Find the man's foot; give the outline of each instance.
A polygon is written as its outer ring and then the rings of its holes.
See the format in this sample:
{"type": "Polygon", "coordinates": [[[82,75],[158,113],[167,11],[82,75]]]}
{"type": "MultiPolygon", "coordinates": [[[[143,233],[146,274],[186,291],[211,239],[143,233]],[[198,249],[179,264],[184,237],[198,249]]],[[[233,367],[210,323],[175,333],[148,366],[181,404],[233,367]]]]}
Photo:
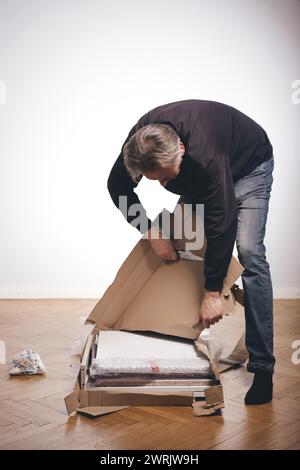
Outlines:
{"type": "Polygon", "coordinates": [[[252,385],[248,391],[246,395],[244,400],[246,405],[255,405],[267,403],[272,400],[273,391],[272,372],[265,371],[259,370],[255,373],[252,385]]]}

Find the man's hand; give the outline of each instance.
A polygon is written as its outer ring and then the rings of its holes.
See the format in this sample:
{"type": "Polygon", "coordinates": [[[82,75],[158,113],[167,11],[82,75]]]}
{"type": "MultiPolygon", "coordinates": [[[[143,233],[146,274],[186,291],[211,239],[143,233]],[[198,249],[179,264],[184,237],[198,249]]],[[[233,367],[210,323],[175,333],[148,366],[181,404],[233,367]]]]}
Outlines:
{"type": "Polygon", "coordinates": [[[149,241],[154,252],[162,259],[166,261],[175,261],[179,259],[177,255],[173,244],[171,240],[162,238],[162,233],[156,229],[152,227],[152,234],[150,228],[147,233],[147,238],[149,241]]]}
{"type": "Polygon", "coordinates": [[[215,292],[204,290],[204,295],[200,309],[200,321],[202,318],[205,328],[209,328],[211,324],[212,325],[218,322],[222,317],[222,305],[220,297],[219,292],[215,292]]]}

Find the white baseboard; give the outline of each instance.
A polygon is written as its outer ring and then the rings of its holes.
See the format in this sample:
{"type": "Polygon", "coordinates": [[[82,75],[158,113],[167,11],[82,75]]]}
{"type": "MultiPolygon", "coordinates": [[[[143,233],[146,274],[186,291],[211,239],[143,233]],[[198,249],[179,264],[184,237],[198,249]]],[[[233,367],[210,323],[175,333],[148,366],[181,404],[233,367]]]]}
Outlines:
{"type": "MultiPolygon", "coordinates": [[[[0,299],[99,299],[103,294],[107,286],[103,288],[89,287],[47,287],[43,288],[27,287],[28,286],[22,288],[18,287],[0,288],[0,299]]],[[[300,299],[300,288],[296,287],[285,287],[287,288],[273,287],[274,295],[274,299],[300,299]]]]}
{"type": "Polygon", "coordinates": [[[98,288],[86,287],[65,287],[67,288],[59,287],[57,288],[53,287],[37,288],[31,287],[15,288],[12,287],[8,288],[0,288],[0,299],[99,299],[103,294],[105,292],[98,288]]]}
{"type": "Polygon", "coordinates": [[[283,288],[274,286],[273,289],[273,293],[274,299],[299,299],[300,297],[300,288],[298,287],[287,287],[283,288]]]}

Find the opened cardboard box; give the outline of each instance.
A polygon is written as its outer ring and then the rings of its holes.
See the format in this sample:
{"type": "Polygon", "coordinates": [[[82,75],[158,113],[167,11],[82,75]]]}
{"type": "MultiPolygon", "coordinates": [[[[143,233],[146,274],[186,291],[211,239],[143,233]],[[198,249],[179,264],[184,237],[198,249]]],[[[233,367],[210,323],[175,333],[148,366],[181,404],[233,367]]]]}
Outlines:
{"type": "Polygon", "coordinates": [[[168,217],[171,222],[170,237],[174,239],[174,234],[181,225],[191,227],[190,232],[182,230],[181,243],[182,253],[188,252],[191,256],[186,258],[182,256],[178,261],[167,263],[161,260],[154,252],[145,236],[138,242],[120,268],[113,282],[93,309],[86,321],[93,328],[86,340],[80,359],[79,373],[72,393],[64,399],[69,414],[76,411],[90,417],[94,417],[130,406],[192,406],[194,415],[199,416],[212,414],[224,407],[223,392],[220,373],[234,365],[243,363],[247,357],[243,339],[244,327],[244,314],[242,305],[235,301],[233,287],[243,270],[238,261],[232,257],[221,295],[223,307],[223,319],[217,324],[211,327],[209,335],[200,335],[204,327],[201,321],[195,327],[195,319],[199,313],[204,287],[204,264],[205,242],[201,247],[191,244],[191,234],[195,233],[195,227],[203,233],[203,215],[196,212],[189,206],[180,205],[176,207],[173,215],[164,210],[156,220],[161,223],[161,215],[168,217]],[[185,380],[153,380],[146,385],[106,386],[94,387],[90,380],[89,371],[96,335],[103,330],[121,330],[131,332],[152,332],[192,340],[199,353],[209,359],[213,373],[210,377],[185,380]],[[216,341],[222,341],[224,345],[222,357],[215,357],[216,341]]]}

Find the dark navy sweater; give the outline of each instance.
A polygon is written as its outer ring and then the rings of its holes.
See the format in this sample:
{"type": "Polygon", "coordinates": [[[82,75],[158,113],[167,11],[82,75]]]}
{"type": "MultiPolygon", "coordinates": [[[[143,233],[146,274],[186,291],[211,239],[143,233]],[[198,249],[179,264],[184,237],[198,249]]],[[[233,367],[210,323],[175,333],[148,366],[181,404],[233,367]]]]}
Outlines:
{"type": "MultiPolygon", "coordinates": [[[[177,177],[166,184],[165,188],[173,193],[190,198],[195,202],[203,203],[205,208],[204,220],[207,243],[205,258],[205,288],[215,291],[221,290],[231,257],[237,231],[237,208],[234,190],[234,182],[248,174],[259,164],[270,159],[273,155],[273,149],[266,133],[262,127],[243,113],[228,105],[212,101],[191,99],[164,104],[151,110],[142,116],[130,131],[123,145],[119,156],[112,167],[108,180],[108,190],[115,205],[119,208],[119,195],[127,195],[128,205],[141,203],[134,189],[138,183],[133,182],[125,167],[122,153],[124,145],[137,130],[150,123],[164,123],[172,127],[178,134],[185,147],[185,151],[177,177]]],[[[131,222],[133,217],[127,216],[127,222],[131,222]]],[[[151,221],[147,219],[149,228],[151,221]]],[[[146,217],[146,210],[142,208],[146,217]]]]}

